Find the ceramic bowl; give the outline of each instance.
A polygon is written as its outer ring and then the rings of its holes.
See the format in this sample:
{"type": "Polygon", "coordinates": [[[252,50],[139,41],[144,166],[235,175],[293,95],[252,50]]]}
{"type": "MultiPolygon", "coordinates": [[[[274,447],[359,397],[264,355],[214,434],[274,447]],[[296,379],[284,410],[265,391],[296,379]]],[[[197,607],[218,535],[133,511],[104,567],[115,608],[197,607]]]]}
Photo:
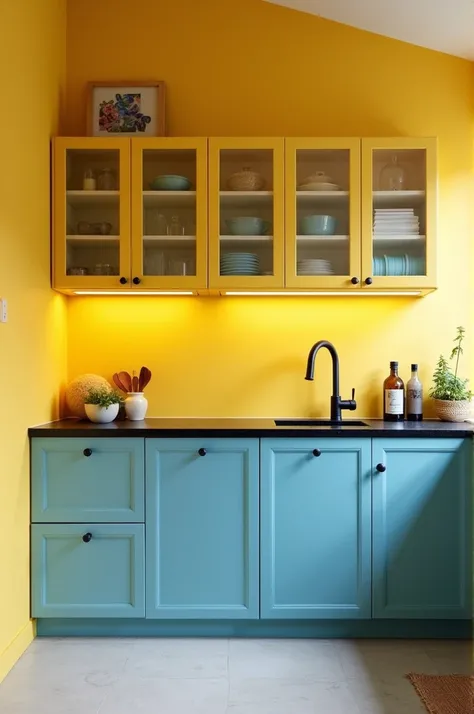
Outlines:
{"type": "Polygon", "coordinates": [[[264,233],[266,226],[264,220],[258,217],[235,217],[225,220],[226,224],[229,231],[230,235],[237,235],[254,236],[261,235],[264,233]]]}
{"type": "Polygon", "coordinates": [[[302,235],[334,235],[336,226],[336,220],[334,217],[327,215],[309,215],[301,219],[301,231],[302,235]]]}
{"type": "Polygon", "coordinates": [[[150,182],[150,190],[165,190],[182,191],[189,190],[191,186],[191,183],[189,179],[183,176],[177,175],[161,175],[156,177],[150,182]]]}

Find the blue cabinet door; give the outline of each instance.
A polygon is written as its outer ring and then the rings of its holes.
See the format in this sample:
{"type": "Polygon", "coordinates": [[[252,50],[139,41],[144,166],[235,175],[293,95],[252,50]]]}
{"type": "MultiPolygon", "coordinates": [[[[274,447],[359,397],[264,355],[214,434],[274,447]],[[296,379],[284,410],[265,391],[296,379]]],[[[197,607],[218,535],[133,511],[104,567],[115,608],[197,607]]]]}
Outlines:
{"type": "Polygon", "coordinates": [[[471,618],[471,514],[472,510],[470,453],[472,448],[470,440],[448,439],[373,439],[373,588],[374,618],[471,618]],[[387,470],[380,472],[376,469],[379,464],[387,470]]]}
{"type": "Polygon", "coordinates": [[[32,617],[90,618],[94,617],[107,618],[121,617],[126,618],[145,617],[144,552],[144,525],[132,524],[123,525],[73,524],[36,524],[31,527],[32,583],[32,617]]]}
{"type": "Polygon", "coordinates": [[[369,439],[335,438],[326,439],[316,437],[309,439],[263,439],[261,445],[261,617],[290,619],[337,618],[349,619],[371,617],[371,445],[369,439]]]}
{"type": "Polygon", "coordinates": [[[147,618],[259,618],[259,568],[258,561],[259,443],[257,439],[147,439],[146,458],[147,618]]]}
{"type": "Polygon", "coordinates": [[[32,522],[144,522],[144,440],[136,438],[33,438],[32,443],[32,522]]]}

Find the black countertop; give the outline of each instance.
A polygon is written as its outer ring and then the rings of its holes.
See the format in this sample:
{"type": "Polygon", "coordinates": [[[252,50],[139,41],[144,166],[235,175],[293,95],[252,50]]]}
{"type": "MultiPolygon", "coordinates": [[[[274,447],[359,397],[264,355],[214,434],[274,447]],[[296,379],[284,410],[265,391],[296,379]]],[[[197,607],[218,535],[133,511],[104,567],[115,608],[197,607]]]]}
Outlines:
{"type": "Polygon", "coordinates": [[[382,437],[463,437],[472,437],[474,433],[474,424],[442,422],[437,420],[428,420],[421,422],[410,422],[392,423],[379,420],[363,419],[370,427],[352,427],[276,426],[273,419],[265,418],[150,418],[139,422],[119,421],[101,425],[74,419],[67,419],[29,428],[29,437],[213,437],[312,437],[316,435],[320,437],[382,437]]]}

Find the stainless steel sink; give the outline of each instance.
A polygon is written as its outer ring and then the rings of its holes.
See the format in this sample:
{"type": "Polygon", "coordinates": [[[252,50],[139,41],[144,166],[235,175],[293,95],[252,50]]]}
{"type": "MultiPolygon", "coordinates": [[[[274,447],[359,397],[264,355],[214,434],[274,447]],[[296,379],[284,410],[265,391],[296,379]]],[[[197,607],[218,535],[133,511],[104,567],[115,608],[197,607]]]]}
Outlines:
{"type": "Polygon", "coordinates": [[[349,427],[372,428],[367,423],[357,420],[343,420],[339,421],[331,420],[305,419],[279,419],[275,420],[275,426],[311,427],[320,428],[342,428],[349,427]]]}

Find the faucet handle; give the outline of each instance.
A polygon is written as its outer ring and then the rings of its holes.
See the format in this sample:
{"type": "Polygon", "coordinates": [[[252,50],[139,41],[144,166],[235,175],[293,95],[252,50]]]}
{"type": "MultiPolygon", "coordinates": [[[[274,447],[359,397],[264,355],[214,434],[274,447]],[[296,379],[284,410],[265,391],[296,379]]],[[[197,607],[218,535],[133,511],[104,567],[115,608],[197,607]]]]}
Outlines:
{"type": "Polygon", "coordinates": [[[351,398],[354,402],[355,398],[355,388],[352,388],[352,396],[351,398]]]}

